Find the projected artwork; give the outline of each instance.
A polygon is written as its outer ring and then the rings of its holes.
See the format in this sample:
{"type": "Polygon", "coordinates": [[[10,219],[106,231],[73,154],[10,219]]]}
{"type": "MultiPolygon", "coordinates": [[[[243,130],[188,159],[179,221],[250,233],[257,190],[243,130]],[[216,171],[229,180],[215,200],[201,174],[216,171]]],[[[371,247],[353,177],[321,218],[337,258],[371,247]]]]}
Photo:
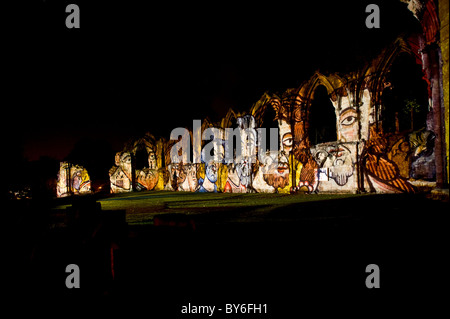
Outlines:
{"type": "Polygon", "coordinates": [[[213,123],[208,119],[194,119],[192,129],[178,128],[178,139],[156,139],[149,133],[126,144],[122,152],[117,153],[114,167],[110,171],[111,193],[145,190],[170,190],[174,191],[248,193],[257,192],[302,193],[339,192],[416,192],[415,179],[430,180],[435,179],[434,152],[435,134],[426,120],[426,115],[429,105],[419,105],[415,102],[406,101],[402,112],[389,110],[390,97],[396,88],[390,81],[392,64],[402,54],[416,55],[407,40],[399,38],[362,69],[346,73],[321,74],[317,72],[298,87],[276,93],[266,92],[250,107],[248,112],[235,112],[232,108],[220,122],[213,123]]]}
{"type": "Polygon", "coordinates": [[[64,197],[72,195],[86,194],[91,192],[91,183],[89,175],[86,169],[81,166],[72,164],[68,162],[61,162],[59,171],[57,177],[57,197],[64,197]]]}

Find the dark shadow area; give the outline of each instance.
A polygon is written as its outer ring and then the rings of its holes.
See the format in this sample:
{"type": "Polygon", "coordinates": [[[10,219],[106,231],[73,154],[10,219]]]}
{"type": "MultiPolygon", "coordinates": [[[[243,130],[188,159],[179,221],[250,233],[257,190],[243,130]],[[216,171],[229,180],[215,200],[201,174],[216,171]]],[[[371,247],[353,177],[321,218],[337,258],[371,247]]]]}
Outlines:
{"type": "Polygon", "coordinates": [[[403,52],[394,62],[387,79],[390,84],[383,92],[382,99],[383,105],[382,116],[383,130],[387,133],[395,133],[413,131],[426,128],[426,123],[428,111],[428,99],[427,84],[423,78],[425,76],[420,65],[418,65],[413,57],[403,52]]]}
{"type": "MultiPolygon", "coordinates": [[[[422,196],[394,195],[371,195],[362,197],[302,203],[273,210],[257,222],[227,222],[226,211],[219,214],[194,216],[175,214],[161,215],[154,225],[126,227],[121,211],[103,211],[93,197],[73,200],[72,207],[63,212],[67,228],[48,228],[56,216],[48,211],[51,206],[23,207],[17,220],[11,223],[15,240],[10,246],[13,253],[11,258],[13,285],[8,295],[30,302],[54,302],[57,306],[77,301],[81,307],[94,299],[97,307],[107,304],[102,313],[112,310],[125,309],[163,318],[179,318],[182,305],[189,303],[224,308],[226,303],[260,303],[268,305],[270,317],[281,318],[297,313],[300,306],[302,313],[322,313],[342,314],[359,313],[375,303],[378,312],[393,311],[409,312],[412,308],[404,309],[404,302],[415,304],[414,311],[425,308],[429,298],[435,298],[445,270],[443,266],[445,227],[448,220],[443,214],[448,210],[448,203],[429,200],[422,196]],[[81,272],[81,288],[69,290],[65,286],[65,267],[72,262],[80,266],[81,272]],[[381,268],[381,289],[367,289],[365,267],[373,262],[381,268]],[[32,217],[41,222],[36,224],[29,218],[38,211],[48,217],[32,217]]],[[[246,217],[246,208],[228,212],[246,217]]],[[[229,318],[222,312],[213,317],[229,318]]]]}
{"type": "MultiPolygon", "coordinates": [[[[226,303],[268,304],[268,315],[232,314],[216,313],[212,318],[304,318],[365,317],[369,314],[379,317],[411,317],[424,310],[423,318],[437,317],[429,313],[440,304],[448,270],[444,261],[447,254],[448,203],[431,201],[422,196],[387,195],[304,203],[284,207],[256,216],[249,212],[263,206],[225,208],[214,215],[206,210],[194,217],[187,205],[177,214],[157,216],[147,225],[125,225],[123,211],[108,211],[97,205],[98,195],[57,200],[42,186],[55,180],[58,161],[44,157],[33,163],[26,160],[23,147],[35,159],[50,152],[86,168],[93,182],[109,182],[108,170],[115,163],[111,143],[118,151],[128,137],[150,131],[157,136],[167,137],[175,127],[191,127],[193,120],[210,116],[215,123],[232,107],[238,112],[247,110],[266,91],[274,92],[297,87],[317,70],[324,73],[355,71],[375,57],[400,34],[421,31],[420,24],[402,1],[378,0],[382,12],[381,29],[367,29],[365,25],[367,0],[312,2],[221,3],[219,7],[198,2],[149,2],[145,5],[126,5],[122,2],[76,1],[81,7],[82,30],[72,30],[65,27],[67,1],[45,0],[30,4],[15,0],[12,10],[4,10],[7,23],[5,91],[5,118],[12,129],[5,132],[6,183],[1,183],[1,197],[8,197],[9,186],[31,185],[34,199],[1,202],[3,243],[2,264],[6,266],[2,288],[6,296],[4,313],[17,317],[58,316],[108,317],[169,318],[197,318],[201,316],[181,314],[182,304],[211,305],[224,309],[226,303]],[[373,262],[381,267],[381,289],[367,289],[365,267],[373,262]],[[77,264],[81,270],[81,289],[68,289],[65,284],[68,264],[77,264]],[[79,141],[71,152],[72,142],[87,134],[92,137],[79,141]],[[55,208],[63,204],[72,205],[67,209],[55,208]]],[[[424,123],[423,87],[418,69],[403,55],[394,65],[391,76],[392,94],[385,92],[385,124],[387,132],[419,129],[424,123]],[[420,106],[418,111],[402,113],[405,99],[420,106]]],[[[310,144],[336,140],[336,119],[325,87],[318,87],[311,108],[310,144]]]]}
{"type": "Polygon", "coordinates": [[[337,140],[337,136],[336,119],[335,110],[326,90],[325,86],[321,85],[316,88],[310,108],[309,113],[309,137],[310,141],[313,145],[337,140]]]}
{"type": "MultiPolygon", "coordinates": [[[[265,110],[261,125],[258,127],[265,128],[266,130],[266,149],[268,149],[272,146],[268,145],[270,144],[270,129],[273,128],[277,129],[278,135],[279,133],[279,129],[276,111],[275,112],[274,108],[269,105],[268,105],[265,110]]],[[[280,138],[277,138],[277,144],[273,146],[278,150],[282,149],[281,148],[280,142],[280,138]]]]}
{"type": "Polygon", "coordinates": [[[101,187],[107,190],[109,189],[109,176],[108,171],[114,164],[114,152],[110,144],[106,140],[87,138],[81,138],[75,145],[68,155],[64,160],[68,161],[72,164],[77,164],[82,166],[87,169],[90,178],[92,182],[91,186],[94,192],[101,187]]]}
{"type": "Polygon", "coordinates": [[[148,159],[149,155],[145,147],[146,146],[140,145],[140,147],[138,148],[134,157],[135,159],[135,168],[141,170],[145,168],[149,168],[149,164],[148,159]]]}

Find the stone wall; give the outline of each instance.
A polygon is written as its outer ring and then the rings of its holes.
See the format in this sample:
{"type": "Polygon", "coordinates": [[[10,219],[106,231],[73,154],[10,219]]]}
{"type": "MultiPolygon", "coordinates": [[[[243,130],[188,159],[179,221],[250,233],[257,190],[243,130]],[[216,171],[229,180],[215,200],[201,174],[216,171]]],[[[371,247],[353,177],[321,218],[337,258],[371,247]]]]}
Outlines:
{"type": "MultiPolygon", "coordinates": [[[[202,140],[200,146],[194,142],[195,138],[200,138],[207,129],[214,128],[214,149],[215,158],[207,160],[202,150],[200,162],[191,162],[195,155],[182,157],[182,163],[172,163],[170,154],[173,146],[178,144],[177,140],[156,139],[150,134],[131,141],[116,156],[115,166],[110,170],[111,192],[115,193],[145,190],[157,190],[164,189],[173,191],[246,193],[251,192],[307,193],[406,192],[416,192],[420,181],[432,182],[436,180],[435,142],[438,130],[433,125],[433,121],[424,123],[422,127],[411,127],[407,130],[392,129],[385,132],[386,108],[383,101],[383,94],[390,89],[389,75],[393,64],[400,54],[410,55],[416,63],[421,63],[416,44],[409,38],[398,38],[362,69],[344,74],[337,73],[327,74],[316,73],[297,88],[288,89],[280,94],[267,92],[246,112],[238,113],[231,109],[219,123],[212,123],[206,118],[198,129],[185,130],[181,139],[187,139],[191,154],[199,153],[209,141],[202,140]],[[256,133],[253,137],[258,147],[255,152],[247,152],[244,147],[241,156],[236,156],[231,163],[224,160],[226,129],[237,129],[244,139],[246,130],[274,127],[278,129],[278,150],[270,150],[267,140],[263,150],[259,144],[262,137],[256,133]],[[313,144],[310,136],[319,122],[322,110],[316,111],[318,122],[311,121],[311,110],[319,87],[325,87],[330,107],[327,122],[331,118],[331,124],[321,130],[334,130],[335,140],[313,144]]],[[[433,111],[429,105],[423,105],[423,109],[433,111]]]]}
{"type": "Polygon", "coordinates": [[[68,162],[61,162],[59,171],[57,177],[57,197],[64,197],[73,195],[77,195],[86,194],[91,192],[91,183],[89,175],[87,171],[84,167],[77,165],[72,164],[68,162]]]}

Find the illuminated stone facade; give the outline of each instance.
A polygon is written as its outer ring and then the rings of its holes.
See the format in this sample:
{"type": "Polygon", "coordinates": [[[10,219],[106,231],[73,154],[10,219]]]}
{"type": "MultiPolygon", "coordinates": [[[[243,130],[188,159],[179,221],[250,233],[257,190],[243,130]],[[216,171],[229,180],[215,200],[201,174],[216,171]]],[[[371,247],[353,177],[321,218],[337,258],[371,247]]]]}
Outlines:
{"type": "Polygon", "coordinates": [[[68,162],[61,162],[59,171],[57,177],[57,197],[64,197],[74,195],[79,195],[84,194],[91,193],[91,183],[89,175],[87,171],[84,167],[78,165],[74,165],[68,162]]]}
{"type": "MultiPolygon", "coordinates": [[[[116,157],[115,166],[110,170],[111,192],[115,193],[142,190],[162,190],[201,192],[218,192],[245,193],[249,192],[310,193],[404,192],[413,193],[424,183],[436,183],[437,187],[442,187],[448,180],[448,1],[407,1],[410,9],[423,26],[423,34],[415,34],[399,38],[382,50],[379,55],[363,67],[344,74],[340,73],[324,74],[317,72],[298,87],[289,89],[279,95],[267,91],[247,112],[236,113],[232,108],[219,123],[212,123],[207,119],[203,120],[200,132],[189,131],[191,143],[195,134],[203,134],[206,128],[215,127],[223,132],[227,128],[251,129],[277,127],[279,136],[278,151],[269,151],[264,154],[253,154],[257,159],[252,161],[248,154],[243,154],[232,163],[226,163],[222,160],[206,161],[195,163],[171,163],[170,150],[177,141],[161,139],[157,141],[149,134],[142,138],[131,142],[116,157]],[[387,101],[395,95],[395,83],[390,82],[395,62],[407,56],[414,62],[412,66],[421,70],[418,81],[424,81],[425,103],[407,100],[395,102],[398,109],[394,111],[387,101]],[[320,110],[314,103],[318,100],[319,88],[326,91],[329,107],[320,110]]],[[[190,144],[191,149],[199,146],[190,144]]]]}

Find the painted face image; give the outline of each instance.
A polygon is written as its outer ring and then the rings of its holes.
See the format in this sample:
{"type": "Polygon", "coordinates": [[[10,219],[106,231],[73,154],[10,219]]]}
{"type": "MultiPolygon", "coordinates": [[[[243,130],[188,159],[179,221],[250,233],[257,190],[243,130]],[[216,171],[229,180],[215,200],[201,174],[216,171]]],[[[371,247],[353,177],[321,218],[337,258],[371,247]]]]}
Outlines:
{"type": "Polygon", "coordinates": [[[130,164],[131,166],[131,157],[130,153],[126,152],[117,152],[115,156],[115,164],[116,166],[120,166],[130,164]]]}
{"type": "Polygon", "coordinates": [[[173,166],[172,168],[175,175],[177,179],[177,183],[178,185],[182,184],[185,180],[187,175],[185,170],[184,169],[183,165],[177,164],[173,164],[173,166]]]}
{"type": "Polygon", "coordinates": [[[287,156],[284,152],[280,152],[280,154],[276,153],[266,157],[263,168],[263,178],[266,183],[271,186],[275,188],[282,188],[286,187],[289,183],[289,165],[287,156]]]}
{"type": "Polygon", "coordinates": [[[126,152],[123,152],[116,154],[116,165],[120,167],[120,171],[125,175],[127,179],[131,180],[131,173],[132,169],[131,164],[131,157],[130,153],[126,152]]]}
{"type": "MultiPolygon", "coordinates": [[[[349,177],[353,175],[353,167],[351,154],[350,150],[346,147],[342,145],[336,145],[332,147],[328,147],[326,151],[327,155],[325,160],[324,167],[330,168],[329,169],[330,178],[334,179],[339,186],[344,186],[347,182],[349,177]]],[[[319,152],[322,154],[318,156],[325,156],[324,152],[319,152]]]]}
{"type": "Polygon", "coordinates": [[[125,152],[120,155],[120,166],[125,166],[125,167],[129,165],[130,167],[131,165],[131,157],[130,153],[126,152],[125,152]]]}
{"type": "Polygon", "coordinates": [[[214,183],[217,181],[218,175],[219,163],[216,163],[212,161],[210,161],[206,166],[206,176],[210,182],[214,183]]]}
{"type": "Polygon", "coordinates": [[[289,161],[288,156],[286,152],[283,151],[278,154],[278,160],[276,164],[277,170],[277,171],[280,175],[284,175],[287,173],[288,176],[289,174],[289,161]]]}
{"type": "Polygon", "coordinates": [[[328,153],[324,150],[320,150],[322,151],[318,151],[315,156],[316,162],[318,162],[321,167],[325,162],[328,156],[328,153]]]}
{"type": "Polygon", "coordinates": [[[289,152],[292,148],[292,143],[293,141],[291,128],[289,124],[283,119],[282,119],[278,121],[278,122],[280,138],[280,145],[281,147],[280,151],[285,151],[286,154],[289,154],[289,152]]]}
{"type": "Polygon", "coordinates": [[[129,152],[120,152],[116,153],[115,160],[115,164],[117,167],[112,168],[110,171],[111,188],[111,192],[114,193],[131,190],[132,170],[131,165],[131,156],[129,152]]]}
{"type": "Polygon", "coordinates": [[[279,187],[282,188],[289,184],[289,159],[288,157],[293,147],[293,138],[291,128],[289,124],[283,119],[278,121],[279,126],[280,138],[280,151],[277,155],[277,161],[273,161],[269,166],[269,170],[264,176],[264,178],[268,184],[277,188],[279,187]]]}
{"type": "Polygon", "coordinates": [[[250,185],[251,171],[251,164],[248,158],[242,158],[236,165],[236,171],[239,177],[241,185],[247,186],[250,185]]]}
{"type": "Polygon", "coordinates": [[[198,184],[198,180],[196,174],[196,170],[194,169],[190,169],[188,173],[187,180],[188,178],[189,186],[190,190],[195,190],[197,188],[198,184]]]}
{"type": "Polygon", "coordinates": [[[292,149],[293,139],[292,134],[291,132],[287,132],[289,133],[285,133],[282,137],[282,149],[287,155],[292,149]]]}
{"type": "Polygon", "coordinates": [[[351,107],[344,109],[341,113],[339,117],[339,127],[341,138],[341,140],[345,142],[357,140],[358,127],[357,114],[356,110],[351,107]]]}

